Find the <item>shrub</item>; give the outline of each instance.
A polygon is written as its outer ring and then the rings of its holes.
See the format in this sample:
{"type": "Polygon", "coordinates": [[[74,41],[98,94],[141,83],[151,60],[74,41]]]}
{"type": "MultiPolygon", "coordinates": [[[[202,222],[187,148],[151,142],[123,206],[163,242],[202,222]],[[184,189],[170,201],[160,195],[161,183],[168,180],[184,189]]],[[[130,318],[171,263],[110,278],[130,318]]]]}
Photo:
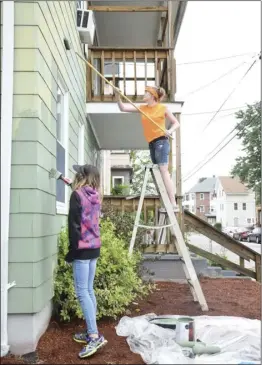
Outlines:
{"type": "Polygon", "coordinates": [[[117,196],[124,196],[129,194],[129,191],[130,189],[128,185],[124,185],[118,184],[112,188],[111,191],[112,195],[117,196]]]}
{"type": "Polygon", "coordinates": [[[219,222],[218,222],[214,224],[214,228],[215,228],[220,231],[222,231],[222,224],[219,222]]]}
{"type": "MultiPolygon", "coordinates": [[[[149,292],[150,286],[144,284],[139,275],[139,269],[142,258],[140,253],[136,252],[130,257],[128,255],[128,250],[124,241],[116,236],[114,225],[107,219],[101,220],[101,234],[102,242],[101,255],[98,261],[95,283],[95,290],[97,298],[98,310],[98,319],[102,317],[111,317],[115,318],[123,312],[136,297],[141,297],[149,292]]],[[[73,285],[72,266],[65,263],[64,258],[68,248],[68,240],[67,229],[64,227],[59,236],[58,263],[55,280],[54,308],[56,316],[63,321],[68,321],[73,318],[82,318],[82,312],[76,299],[73,285]]]]}

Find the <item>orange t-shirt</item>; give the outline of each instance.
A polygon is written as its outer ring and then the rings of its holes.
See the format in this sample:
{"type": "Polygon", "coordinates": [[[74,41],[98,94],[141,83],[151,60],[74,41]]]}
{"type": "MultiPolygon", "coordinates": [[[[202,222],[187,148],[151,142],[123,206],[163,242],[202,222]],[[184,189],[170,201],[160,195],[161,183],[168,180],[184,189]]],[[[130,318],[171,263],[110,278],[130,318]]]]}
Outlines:
{"type": "MultiPolygon", "coordinates": [[[[140,110],[142,111],[154,120],[158,125],[164,129],[165,129],[165,118],[166,106],[165,106],[161,104],[156,104],[155,106],[151,107],[147,105],[144,105],[140,106],[140,110]]],[[[150,142],[157,138],[165,135],[163,131],[154,124],[147,118],[142,114],[141,115],[143,128],[144,130],[144,134],[147,141],[148,142],[150,142]]]]}

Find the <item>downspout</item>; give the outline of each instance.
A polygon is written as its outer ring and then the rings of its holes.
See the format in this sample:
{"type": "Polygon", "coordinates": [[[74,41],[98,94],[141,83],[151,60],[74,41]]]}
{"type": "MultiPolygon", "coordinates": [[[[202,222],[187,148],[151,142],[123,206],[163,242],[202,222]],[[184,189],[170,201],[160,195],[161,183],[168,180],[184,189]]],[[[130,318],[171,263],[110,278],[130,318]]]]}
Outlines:
{"type": "Polygon", "coordinates": [[[8,284],[8,256],[9,234],[10,193],[11,183],[11,163],[12,141],[13,98],[13,83],[14,61],[14,0],[2,1],[3,26],[2,41],[2,77],[1,88],[2,92],[1,99],[1,357],[5,356],[9,351],[7,328],[8,304],[8,289],[16,283],[8,284]]]}

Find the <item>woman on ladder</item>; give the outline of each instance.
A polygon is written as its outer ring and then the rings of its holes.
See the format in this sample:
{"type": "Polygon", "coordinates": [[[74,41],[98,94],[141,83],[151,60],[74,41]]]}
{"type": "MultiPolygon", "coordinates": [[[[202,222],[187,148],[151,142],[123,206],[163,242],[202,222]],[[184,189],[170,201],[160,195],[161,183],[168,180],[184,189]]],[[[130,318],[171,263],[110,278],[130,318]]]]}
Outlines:
{"type": "MultiPolygon", "coordinates": [[[[143,100],[145,104],[140,106],[139,109],[154,120],[158,124],[160,128],[156,127],[148,118],[141,114],[145,138],[149,144],[150,155],[153,164],[157,164],[159,167],[161,175],[163,180],[171,203],[175,211],[178,211],[175,198],[174,190],[174,186],[168,170],[169,156],[170,146],[168,137],[171,136],[175,129],[179,128],[179,122],[169,110],[161,102],[165,95],[165,89],[155,86],[145,87],[145,94],[143,100]],[[164,133],[162,129],[165,129],[165,121],[166,117],[172,124],[171,128],[164,133]]],[[[123,112],[139,112],[134,106],[122,103],[120,94],[117,93],[119,109],[123,112]]]]}

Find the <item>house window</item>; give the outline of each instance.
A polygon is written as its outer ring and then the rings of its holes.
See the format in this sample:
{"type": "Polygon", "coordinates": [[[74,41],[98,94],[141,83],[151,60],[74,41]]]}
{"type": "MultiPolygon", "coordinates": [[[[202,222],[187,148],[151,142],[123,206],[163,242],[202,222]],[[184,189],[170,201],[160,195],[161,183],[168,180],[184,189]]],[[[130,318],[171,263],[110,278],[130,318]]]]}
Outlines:
{"type": "Polygon", "coordinates": [[[124,177],[122,176],[114,176],[113,179],[113,187],[117,186],[118,185],[124,185],[124,177]]]}
{"type": "Polygon", "coordinates": [[[247,218],[247,223],[250,224],[251,222],[251,218],[247,218]]]}
{"type": "Polygon", "coordinates": [[[204,213],[205,211],[205,207],[204,206],[200,206],[200,213],[204,213]]]}
{"type": "MultiPolygon", "coordinates": [[[[56,169],[60,172],[65,176],[69,175],[68,174],[68,126],[69,108],[68,93],[66,90],[66,88],[61,79],[59,79],[57,89],[57,104],[56,133],[56,169]]],[[[67,207],[68,203],[67,198],[67,186],[60,180],[56,180],[56,206],[58,214],[67,214],[67,207]]]]}
{"type": "Polygon", "coordinates": [[[82,0],[77,0],[77,9],[84,9],[84,2],[86,1],[82,0]]]}
{"type": "Polygon", "coordinates": [[[204,200],[204,193],[200,193],[200,200],[204,200]]]}
{"type": "Polygon", "coordinates": [[[243,210],[246,210],[246,203],[243,203],[242,206],[243,210]]]}
{"type": "Polygon", "coordinates": [[[234,210],[238,210],[238,203],[234,203],[234,210]]]}
{"type": "Polygon", "coordinates": [[[191,212],[194,213],[195,213],[195,207],[193,206],[191,206],[191,212]]]}
{"type": "Polygon", "coordinates": [[[78,137],[78,164],[84,165],[82,164],[86,163],[84,161],[84,146],[85,132],[85,128],[84,124],[82,124],[79,126],[78,137]]]}
{"type": "Polygon", "coordinates": [[[195,198],[195,194],[193,192],[191,195],[191,199],[194,200],[195,198]]]}
{"type": "Polygon", "coordinates": [[[185,199],[187,201],[189,201],[189,194],[186,194],[185,199]]]}

